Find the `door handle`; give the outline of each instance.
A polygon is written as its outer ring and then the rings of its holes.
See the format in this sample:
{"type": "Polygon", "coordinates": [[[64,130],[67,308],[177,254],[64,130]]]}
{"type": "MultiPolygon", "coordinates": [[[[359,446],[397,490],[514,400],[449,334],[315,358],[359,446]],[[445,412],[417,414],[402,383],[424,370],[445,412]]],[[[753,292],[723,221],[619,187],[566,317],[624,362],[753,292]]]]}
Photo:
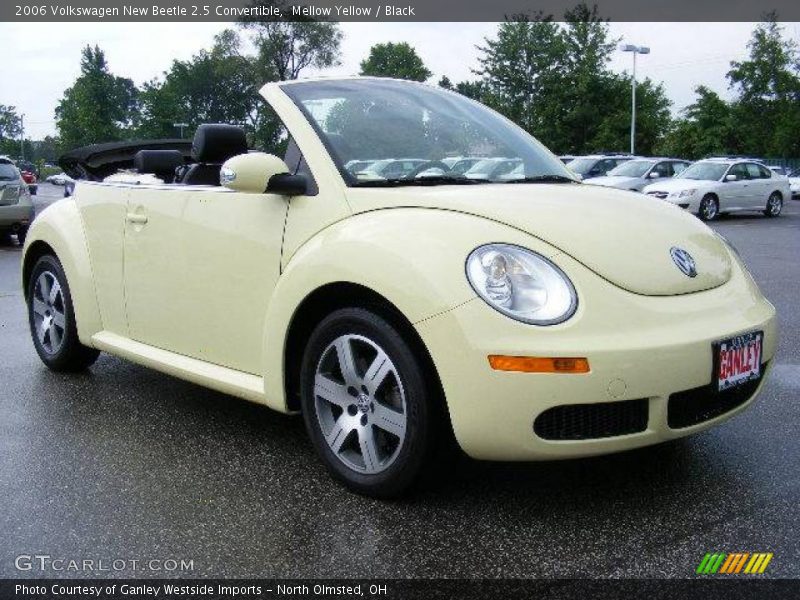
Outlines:
{"type": "Polygon", "coordinates": [[[135,224],[145,224],[148,222],[148,218],[146,214],[136,213],[127,213],[126,217],[128,222],[135,224]]]}

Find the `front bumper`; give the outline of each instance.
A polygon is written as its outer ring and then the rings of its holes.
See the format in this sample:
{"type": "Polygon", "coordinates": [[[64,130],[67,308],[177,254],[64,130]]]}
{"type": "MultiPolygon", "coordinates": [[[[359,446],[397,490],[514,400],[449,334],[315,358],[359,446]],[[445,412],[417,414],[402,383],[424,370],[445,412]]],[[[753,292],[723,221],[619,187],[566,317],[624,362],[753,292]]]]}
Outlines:
{"type": "MultiPolygon", "coordinates": [[[[538,327],[521,324],[498,313],[476,298],[453,310],[415,324],[431,355],[442,381],[456,438],[464,451],[474,458],[492,460],[547,460],[602,454],[640,447],[702,431],[746,409],[757,393],[723,414],[689,427],[669,427],[667,411],[669,395],[709,385],[712,377],[712,343],[748,331],[763,330],[762,364],[773,360],[778,337],[774,307],[765,300],[746,271],[735,267],[730,281],[715,289],[681,296],[659,297],[637,295],[613,286],[564,254],[553,259],[568,273],[578,289],[579,308],[573,319],[553,327],[538,327]],[[536,418],[549,409],[563,405],[613,403],[628,400],[643,400],[647,405],[646,424],[641,432],[612,437],[563,441],[544,440],[533,431],[536,418]],[[592,370],[585,374],[514,373],[491,370],[487,356],[492,354],[551,357],[587,357],[592,370]]],[[[735,265],[741,264],[731,255],[735,265]]]]}

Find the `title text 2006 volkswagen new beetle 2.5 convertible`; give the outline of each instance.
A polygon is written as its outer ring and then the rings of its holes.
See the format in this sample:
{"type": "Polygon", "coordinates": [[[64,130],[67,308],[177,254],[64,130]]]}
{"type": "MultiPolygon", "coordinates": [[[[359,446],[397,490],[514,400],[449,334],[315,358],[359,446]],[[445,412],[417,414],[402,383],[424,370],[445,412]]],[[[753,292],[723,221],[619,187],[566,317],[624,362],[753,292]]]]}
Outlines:
{"type": "Polygon", "coordinates": [[[24,250],[23,276],[33,341],[42,360],[55,371],[87,368],[101,350],[284,412],[301,412],[315,448],[333,476],[362,493],[388,498],[405,490],[430,463],[434,443],[451,432],[465,453],[479,459],[519,461],[581,457],[641,447],[704,430],[744,410],[758,392],[776,349],[776,315],[733,249],[699,220],[670,204],[633,193],[579,184],[561,162],[524,131],[485,107],[456,94],[419,84],[378,78],[270,83],[261,91],[289,132],[284,158],[248,150],[241,129],[223,125],[200,126],[192,150],[194,161],[172,176],[180,151],[142,151],[135,161],[144,178],[78,183],[74,196],[51,205],[32,225],[24,250]],[[521,164],[516,177],[468,178],[447,168],[445,157],[505,157],[521,164]],[[393,177],[348,171],[345,165],[390,159],[414,165],[393,177]]]}

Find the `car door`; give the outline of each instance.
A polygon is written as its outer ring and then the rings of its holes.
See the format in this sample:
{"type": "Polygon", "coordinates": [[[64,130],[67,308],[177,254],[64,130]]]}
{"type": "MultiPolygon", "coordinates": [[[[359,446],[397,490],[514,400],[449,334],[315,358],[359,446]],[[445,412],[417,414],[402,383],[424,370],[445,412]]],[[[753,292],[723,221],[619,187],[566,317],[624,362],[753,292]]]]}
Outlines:
{"type": "Polygon", "coordinates": [[[745,163],[736,163],[729,168],[727,175],[736,175],[736,180],[732,181],[723,180],[720,193],[721,201],[721,210],[741,210],[748,207],[748,195],[750,192],[750,184],[749,175],[745,163]]]}
{"type": "Polygon", "coordinates": [[[763,209],[766,205],[767,199],[770,192],[770,186],[772,177],[774,176],[772,171],[760,165],[753,163],[747,163],[747,168],[751,179],[750,192],[748,196],[748,206],[753,209],[763,209]]]}
{"type": "Polygon", "coordinates": [[[187,356],[252,374],[260,374],[266,307],[279,275],[282,238],[288,207],[287,198],[272,194],[248,194],[211,186],[185,186],[174,184],[131,190],[127,207],[124,250],[125,303],[130,337],[136,341],[187,356]]]}

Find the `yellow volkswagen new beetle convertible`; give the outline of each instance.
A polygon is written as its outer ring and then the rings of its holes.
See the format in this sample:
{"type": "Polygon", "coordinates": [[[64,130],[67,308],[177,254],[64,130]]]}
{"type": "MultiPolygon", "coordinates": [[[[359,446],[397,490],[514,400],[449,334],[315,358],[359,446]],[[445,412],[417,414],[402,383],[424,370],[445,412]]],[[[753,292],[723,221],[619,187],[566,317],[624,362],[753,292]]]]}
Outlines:
{"type": "Polygon", "coordinates": [[[667,203],[628,192],[579,184],[561,162],[528,134],[486,107],[453,93],[419,84],[377,78],[269,83],[261,92],[288,131],[284,156],[248,151],[243,130],[223,124],[199,127],[189,157],[178,149],[138,151],[133,168],[101,181],[78,182],[74,196],[51,205],[31,226],[24,250],[23,276],[33,342],[42,361],[53,370],[84,369],[103,351],[284,412],[301,412],[314,446],[332,474],[358,492],[385,497],[404,491],[427,465],[436,441],[452,432],[465,453],[482,460],[538,460],[586,456],[636,448],[704,430],[744,410],[757,394],[776,349],[775,313],[732,248],[698,219],[667,203]],[[507,166],[470,178],[448,167],[450,157],[491,158],[507,166]]]}

